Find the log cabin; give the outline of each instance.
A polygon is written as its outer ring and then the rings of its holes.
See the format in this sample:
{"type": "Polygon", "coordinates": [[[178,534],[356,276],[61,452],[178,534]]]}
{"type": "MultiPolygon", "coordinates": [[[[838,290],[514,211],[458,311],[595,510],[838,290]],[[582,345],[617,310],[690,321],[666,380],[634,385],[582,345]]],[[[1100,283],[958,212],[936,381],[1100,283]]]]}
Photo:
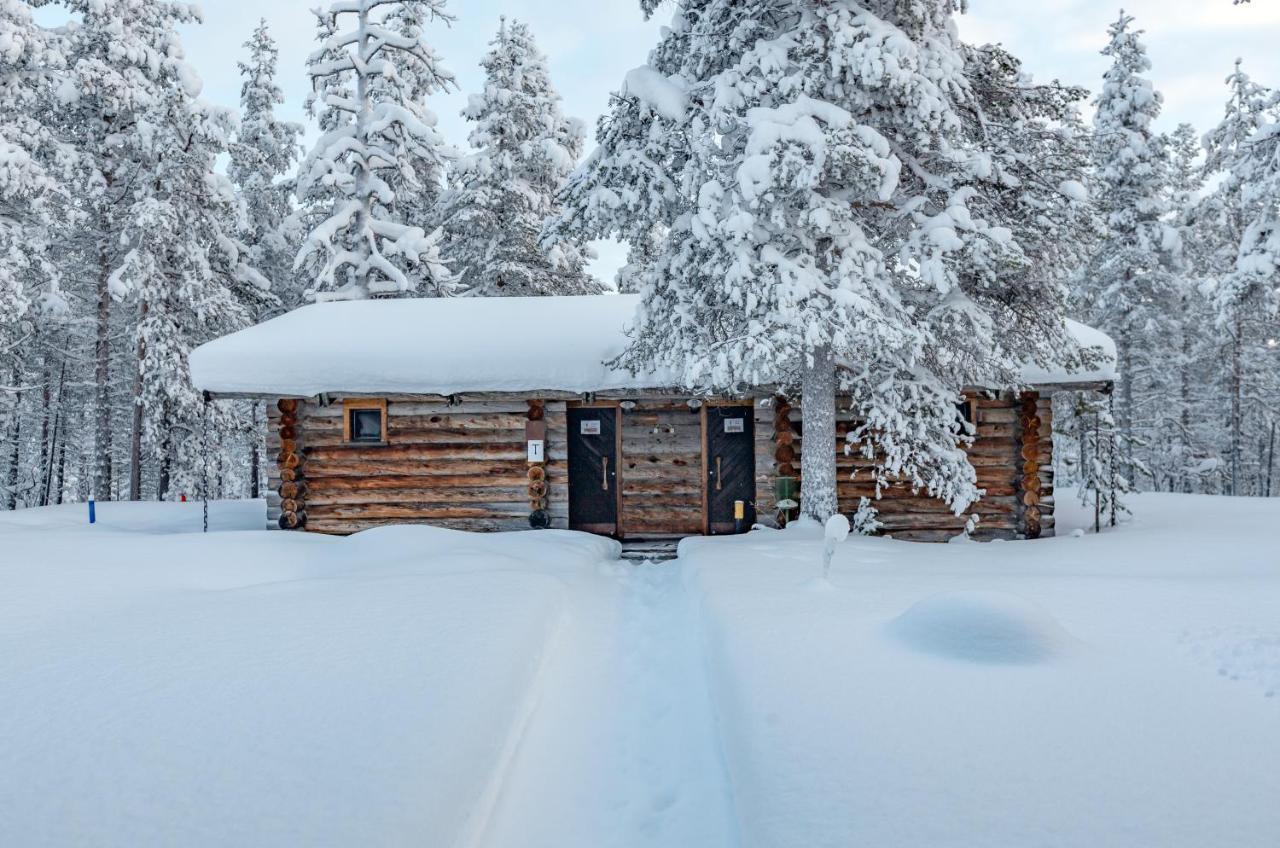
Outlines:
{"type": "MultiPolygon", "coordinates": [[[[627,345],[626,328],[639,303],[633,295],[577,297],[374,300],[314,304],[202,346],[189,358],[194,384],[211,398],[252,398],[268,403],[270,470],[269,516],[272,527],[340,535],[397,523],[427,523],[474,532],[563,527],[635,541],[742,532],[756,524],[775,526],[795,516],[803,425],[799,404],[767,387],[738,396],[696,396],[659,371],[635,375],[608,365],[627,345]]],[[[918,541],[944,541],[962,532],[971,515],[979,518],[974,539],[1023,539],[1054,534],[1052,395],[1063,390],[1107,390],[1114,379],[1114,344],[1096,330],[1069,321],[1068,328],[1082,346],[1100,348],[1103,364],[1084,374],[1025,368],[1021,393],[971,389],[957,411],[973,425],[975,438],[968,452],[984,496],[963,516],[907,485],[891,485],[875,503],[883,533],[918,541]]],[[[853,513],[863,497],[876,497],[867,459],[846,449],[845,434],[856,424],[845,402],[838,427],[839,504],[842,512],[853,513]]]]}

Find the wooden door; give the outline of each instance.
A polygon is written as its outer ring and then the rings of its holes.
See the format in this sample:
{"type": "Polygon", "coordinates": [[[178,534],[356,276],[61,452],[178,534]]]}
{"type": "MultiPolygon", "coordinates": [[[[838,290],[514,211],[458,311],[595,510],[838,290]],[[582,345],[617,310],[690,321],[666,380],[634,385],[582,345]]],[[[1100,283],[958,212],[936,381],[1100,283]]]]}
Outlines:
{"type": "Polygon", "coordinates": [[[613,406],[570,407],[567,411],[568,445],[569,529],[608,535],[618,535],[620,494],[618,471],[619,447],[619,407],[613,406]]]}
{"type": "Polygon", "coordinates": [[[690,407],[687,398],[648,398],[626,404],[621,413],[621,531],[626,539],[653,539],[699,535],[705,532],[703,492],[703,429],[701,411],[690,407]]]}
{"type": "Polygon", "coordinates": [[[754,408],[750,406],[705,406],[704,411],[704,439],[706,532],[710,535],[727,534],[748,530],[756,520],[755,489],[754,408]],[[736,518],[738,501],[742,506],[742,518],[736,518]]]}

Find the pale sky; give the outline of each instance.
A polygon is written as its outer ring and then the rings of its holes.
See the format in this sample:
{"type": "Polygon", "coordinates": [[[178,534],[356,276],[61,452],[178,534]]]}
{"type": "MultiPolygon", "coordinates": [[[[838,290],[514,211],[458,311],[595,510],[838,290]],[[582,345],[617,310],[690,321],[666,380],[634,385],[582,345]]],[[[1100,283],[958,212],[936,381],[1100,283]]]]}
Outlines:
{"type": "MultiPolygon", "coordinates": [[[[562,94],[566,113],[586,120],[591,130],[627,71],[644,62],[670,12],[661,8],[653,21],[643,21],[637,0],[454,0],[449,4],[457,23],[431,33],[431,40],[458,80],[461,91],[437,98],[432,105],[450,142],[464,146],[468,127],[459,114],[468,93],[478,90],[482,80],[478,63],[502,15],[528,21],[549,61],[554,83],[562,94]]],[[[1246,69],[1262,83],[1280,87],[1280,0],[1255,0],[1251,5],[1233,6],[1230,0],[1130,0],[1123,4],[1147,33],[1145,39],[1154,65],[1151,76],[1167,102],[1159,128],[1170,130],[1180,121],[1191,121],[1202,134],[1220,117],[1225,91],[1223,82],[1237,56],[1244,59],[1246,69]]],[[[971,13],[960,17],[962,34],[969,41],[998,41],[1011,50],[1037,79],[1057,79],[1096,90],[1108,61],[1097,53],[1105,43],[1105,28],[1117,17],[1120,3],[1113,0],[970,0],[971,13]]],[[[309,9],[327,0],[204,0],[205,24],[185,32],[187,55],[205,81],[205,97],[224,105],[238,105],[239,82],[236,63],[258,18],[264,16],[281,46],[280,81],[288,99],[286,114],[299,122],[307,89],[304,60],[313,47],[314,25],[309,9]]],[[[625,254],[618,246],[604,246],[594,272],[609,282],[625,254]]]]}

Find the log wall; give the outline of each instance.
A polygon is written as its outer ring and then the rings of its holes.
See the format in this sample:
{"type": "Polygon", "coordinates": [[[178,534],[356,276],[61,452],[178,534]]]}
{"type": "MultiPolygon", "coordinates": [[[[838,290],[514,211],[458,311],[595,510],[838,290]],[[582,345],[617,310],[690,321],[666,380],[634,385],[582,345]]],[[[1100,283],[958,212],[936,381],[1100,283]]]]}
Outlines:
{"type": "MultiPolygon", "coordinates": [[[[528,530],[532,499],[525,433],[531,409],[525,400],[454,403],[392,398],[388,402],[386,445],[357,445],[343,443],[343,404],[304,402],[298,410],[298,426],[303,436],[302,456],[307,485],[306,530],[342,535],[366,528],[401,523],[424,523],[464,530],[528,530]]],[[[563,487],[565,455],[548,449],[543,476],[548,492],[544,503],[554,526],[567,526],[566,498],[556,496],[563,487]]],[[[564,403],[544,406],[548,428],[557,427],[563,433],[564,403]]],[[[272,488],[284,486],[278,467],[272,488]]]]}
{"type": "MultiPolygon", "coordinates": [[[[327,406],[309,400],[268,405],[268,451],[278,459],[271,469],[268,514],[273,525],[337,534],[399,523],[424,523],[466,530],[528,530],[531,512],[542,509],[551,528],[568,527],[567,404],[564,400],[463,398],[457,403],[408,396],[388,397],[386,445],[351,445],[343,442],[343,405],[337,398],[327,406]],[[545,461],[533,469],[528,461],[526,437],[545,428],[545,461]]],[[[1025,395],[975,398],[977,435],[969,455],[986,496],[964,516],[956,517],[942,502],[898,485],[889,486],[875,504],[885,534],[921,541],[942,541],[962,531],[970,514],[981,517],[975,539],[1051,536],[1054,530],[1051,399],[1025,395]]],[[[702,417],[685,396],[642,399],[622,411],[622,532],[626,538],[695,535],[703,532],[702,417]]],[[[798,477],[803,425],[799,410],[781,397],[755,400],[756,507],[760,524],[776,525],[775,480],[779,475],[798,477]]],[[[851,515],[863,497],[875,497],[866,458],[845,452],[845,436],[856,423],[843,403],[837,427],[840,508],[851,515]]]]}
{"type": "MultiPolygon", "coordinates": [[[[884,534],[915,541],[944,541],[962,532],[971,516],[979,516],[975,540],[1030,538],[1054,535],[1051,402],[1031,392],[1021,398],[974,396],[976,437],[968,452],[984,497],[959,517],[942,501],[912,490],[908,483],[893,484],[877,493],[870,473],[874,461],[846,448],[848,432],[858,425],[845,400],[840,403],[837,422],[838,497],[841,512],[852,517],[864,497],[872,500],[884,534]]],[[[783,471],[798,479],[803,426],[798,407],[790,408],[774,400],[771,411],[757,405],[757,473],[761,523],[776,524],[772,480],[783,471]]]]}

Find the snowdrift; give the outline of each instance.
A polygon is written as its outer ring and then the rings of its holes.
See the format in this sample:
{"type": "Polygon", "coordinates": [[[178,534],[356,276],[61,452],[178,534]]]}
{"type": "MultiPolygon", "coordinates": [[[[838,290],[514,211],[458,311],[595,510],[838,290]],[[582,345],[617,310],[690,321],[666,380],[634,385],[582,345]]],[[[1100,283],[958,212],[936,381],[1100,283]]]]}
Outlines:
{"type": "Polygon", "coordinates": [[[886,629],[891,638],[917,651],[953,660],[998,664],[1031,664],[1045,662],[1068,653],[1074,641],[1064,628],[1042,607],[1015,595],[996,592],[964,591],[937,595],[921,600],[887,625],[886,629]]]}

